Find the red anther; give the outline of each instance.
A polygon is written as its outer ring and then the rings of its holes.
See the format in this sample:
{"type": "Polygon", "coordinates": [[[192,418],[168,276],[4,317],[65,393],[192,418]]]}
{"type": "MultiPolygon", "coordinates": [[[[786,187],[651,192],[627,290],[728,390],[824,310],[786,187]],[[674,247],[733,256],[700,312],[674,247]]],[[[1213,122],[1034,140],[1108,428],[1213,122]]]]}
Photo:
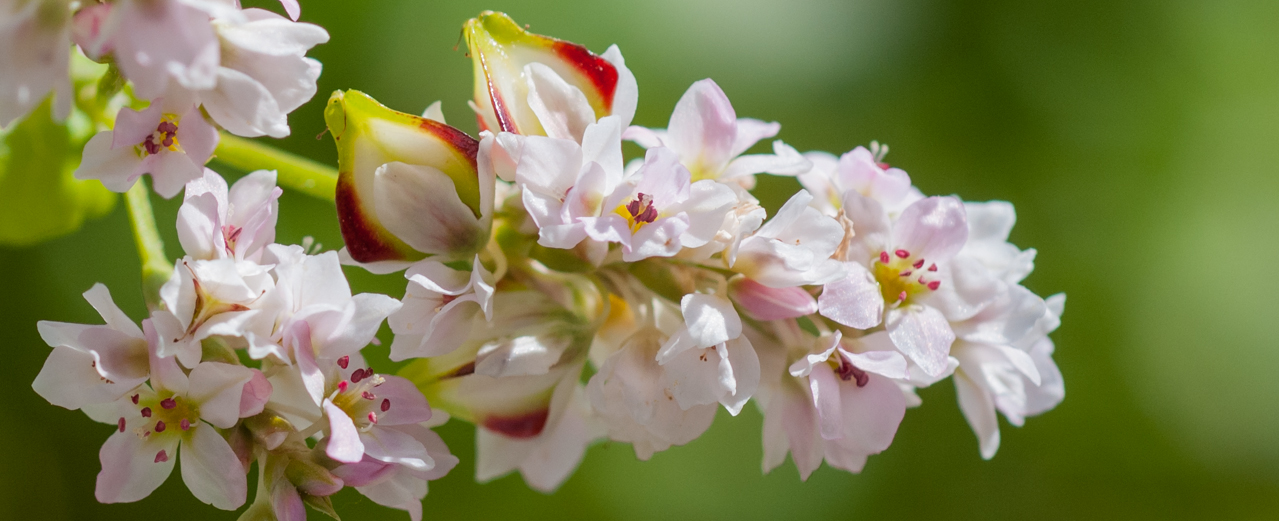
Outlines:
{"type": "Polygon", "coordinates": [[[906,270],[908,271],[904,271],[899,274],[900,277],[908,277],[912,275],[912,271],[906,270]]]}
{"type": "Polygon", "coordinates": [[[133,404],[138,404],[139,402],[139,396],[138,394],[134,394],[133,396],[132,394],[131,400],[133,404]]]}
{"type": "Polygon", "coordinates": [[[347,368],[349,364],[349,356],[342,356],[336,362],[339,367],[343,369],[347,368]]]}
{"type": "Polygon", "coordinates": [[[936,272],[937,270],[938,269],[936,264],[934,262],[928,269],[928,271],[932,272],[936,272]]]}
{"type": "Polygon", "coordinates": [[[373,400],[375,399],[375,395],[369,391],[365,391],[362,393],[362,397],[367,400],[373,400]]]}
{"type": "Polygon", "coordinates": [[[156,463],[168,462],[168,457],[166,451],[162,449],[156,455],[154,461],[156,463]]]}
{"type": "Polygon", "coordinates": [[[151,409],[148,407],[144,407],[141,411],[140,410],[141,414],[144,418],[148,418],[151,417],[152,413],[151,409]]]}
{"type": "Polygon", "coordinates": [[[880,262],[884,264],[888,264],[891,260],[891,259],[889,255],[885,250],[885,252],[881,252],[879,258],[880,262]]]}
{"type": "Polygon", "coordinates": [[[368,419],[372,424],[376,424],[377,422],[377,417],[375,413],[371,411],[368,415],[368,419]]]}
{"type": "Polygon", "coordinates": [[[185,418],[180,421],[180,426],[181,430],[186,431],[190,429],[191,425],[189,420],[185,418]]]}
{"type": "Polygon", "coordinates": [[[927,287],[931,290],[936,290],[938,289],[940,285],[940,281],[933,281],[928,283],[927,287]]]}
{"type": "Polygon", "coordinates": [[[917,278],[917,282],[922,285],[926,285],[927,284],[923,276],[921,276],[918,280],[917,278]]]}
{"type": "Polygon", "coordinates": [[[906,291],[901,291],[898,296],[898,301],[903,301],[907,299],[908,295],[906,291]]]}
{"type": "Polygon", "coordinates": [[[887,170],[891,168],[891,164],[884,162],[881,161],[876,163],[879,168],[883,170],[887,170]]]}
{"type": "Polygon", "coordinates": [[[157,433],[163,432],[166,428],[166,424],[162,421],[157,421],[154,431],[157,433]]]}
{"type": "Polygon", "coordinates": [[[906,250],[902,249],[899,249],[894,252],[897,257],[902,258],[904,259],[909,257],[910,253],[906,250]]]}
{"type": "Polygon", "coordinates": [[[351,374],[350,381],[353,383],[357,383],[366,377],[363,369],[358,369],[351,374]]]}
{"type": "Polygon", "coordinates": [[[167,410],[172,409],[176,407],[176,401],[173,397],[164,399],[160,403],[161,407],[167,410]]]}
{"type": "Polygon", "coordinates": [[[389,399],[384,399],[381,403],[381,404],[380,408],[382,412],[384,412],[388,411],[391,405],[389,399]]]}
{"type": "Polygon", "coordinates": [[[125,432],[126,422],[125,418],[121,417],[120,417],[117,424],[118,426],[118,431],[121,432],[125,432]]]}
{"type": "Polygon", "coordinates": [[[348,381],[344,380],[343,380],[339,382],[338,387],[339,392],[344,393],[345,393],[348,387],[348,381]]]}
{"type": "Polygon", "coordinates": [[[913,264],[913,267],[917,269],[922,268],[925,262],[925,260],[921,258],[918,261],[913,264]]]}

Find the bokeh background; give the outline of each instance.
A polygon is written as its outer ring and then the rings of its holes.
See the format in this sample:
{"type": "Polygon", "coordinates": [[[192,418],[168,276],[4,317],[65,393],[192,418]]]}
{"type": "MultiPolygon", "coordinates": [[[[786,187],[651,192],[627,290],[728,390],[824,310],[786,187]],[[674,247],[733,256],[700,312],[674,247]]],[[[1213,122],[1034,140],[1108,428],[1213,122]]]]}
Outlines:
{"type": "MultiPolygon", "coordinates": [[[[1279,145],[1279,3],[1263,1],[1085,0],[853,0],[417,1],[303,0],[303,19],[326,27],[333,39],[311,53],[325,64],[318,97],[291,116],[293,135],[278,145],[328,163],[336,160],[331,140],[314,138],[324,129],[321,110],[328,91],[362,89],[393,108],[415,113],[439,99],[450,122],[472,132],[470,62],[458,45],[461,22],[485,9],[504,10],[534,31],[578,42],[600,52],[616,42],[640,83],[637,124],[661,127],[686,86],[703,77],[716,79],[741,115],[783,122],[781,138],[800,149],[842,152],[875,139],[893,145],[890,157],[927,193],[1012,201],[1020,214],[1012,241],[1039,250],[1038,267],[1026,284],[1037,293],[1069,295],[1056,357],[1069,391],[1063,405],[1017,429],[1003,423],[1003,446],[994,461],[982,461],[949,381],[921,391],[925,406],[908,412],[893,446],[857,476],[824,467],[802,483],[791,463],[761,476],[760,414],[751,406],[738,419],[722,415],[704,437],[640,463],[626,444],[597,444],[573,477],[553,496],[532,492],[516,474],[484,485],[474,482],[474,429],[454,422],[439,430],[463,463],[446,478],[433,483],[425,503],[426,519],[800,519],[886,518],[1077,519],[1274,519],[1279,513],[1279,345],[1273,332],[1279,316],[1279,145]]],[[[129,314],[143,318],[136,258],[122,204],[71,235],[31,248],[0,248],[0,324],[5,344],[0,363],[0,519],[235,519],[193,500],[175,475],[151,499],[132,505],[98,505],[92,497],[99,445],[113,429],[43,402],[29,387],[49,350],[36,335],[36,320],[98,321],[79,294],[102,281],[129,314]]],[[[280,243],[311,236],[332,249],[341,245],[332,205],[287,192],[281,200],[280,243]]],[[[408,518],[347,490],[334,501],[345,520],[408,518]]],[[[404,280],[349,270],[354,289],[401,296],[404,280]]],[[[758,195],[774,209],[798,186],[789,179],[762,181],[758,195]]],[[[171,225],[178,201],[156,201],[171,256],[181,255],[171,225]]],[[[386,347],[373,347],[372,358],[384,371],[386,347]]]]}

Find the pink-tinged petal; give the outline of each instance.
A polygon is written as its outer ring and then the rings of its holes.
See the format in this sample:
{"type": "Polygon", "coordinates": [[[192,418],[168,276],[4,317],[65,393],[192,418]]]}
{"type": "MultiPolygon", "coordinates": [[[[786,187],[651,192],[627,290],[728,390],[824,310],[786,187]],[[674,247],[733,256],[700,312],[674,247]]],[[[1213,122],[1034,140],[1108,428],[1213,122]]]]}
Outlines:
{"type": "MultiPolygon", "coordinates": [[[[188,397],[199,405],[201,418],[217,427],[225,429],[233,427],[241,416],[241,405],[246,384],[262,376],[259,371],[242,366],[215,362],[203,362],[196,366],[189,375],[189,386],[188,397]]],[[[269,389],[269,384],[262,380],[260,385],[265,384],[269,389]]]]}
{"type": "Polygon", "coordinates": [[[270,383],[262,373],[257,370],[253,370],[253,375],[250,381],[244,385],[241,397],[239,417],[246,418],[256,415],[262,412],[266,404],[270,400],[273,389],[270,383]]]}
{"type": "Polygon", "coordinates": [[[817,301],[818,313],[843,325],[859,329],[867,329],[879,325],[882,320],[884,304],[878,283],[865,267],[855,262],[845,263],[848,273],[845,278],[825,285],[817,301]]]}
{"type": "Polygon", "coordinates": [[[478,115],[481,130],[510,132],[525,135],[545,135],[542,126],[529,104],[528,85],[523,75],[527,64],[536,63],[547,66],[568,84],[580,90],[594,112],[594,119],[616,113],[623,118],[623,126],[629,123],[634,111],[637,90],[633,78],[625,67],[619,52],[600,57],[579,45],[527,32],[505,14],[486,11],[465,24],[463,31],[474,67],[474,102],[478,115]]]}
{"type": "Polygon", "coordinates": [[[676,104],[667,128],[668,145],[679,154],[685,166],[699,179],[717,177],[733,156],[734,144],[737,136],[735,112],[726,95],[713,80],[705,79],[694,83],[676,104]]]}
{"type": "Polygon", "coordinates": [[[125,381],[145,379],[149,372],[148,347],[145,339],[134,337],[107,327],[92,327],[82,331],[77,344],[80,349],[93,355],[97,371],[102,378],[111,381],[125,381]]]}
{"type": "Polygon", "coordinates": [[[977,437],[979,442],[980,452],[983,458],[988,460],[994,457],[1000,445],[1000,434],[995,410],[995,406],[989,393],[976,383],[962,370],[953,375],[960,408],[977,437]]]}
{"type": "Polygon", "coordinates": [[[634,142],[643,148],[647,149],[661,146],[665,146],[666,139],[664,130],[655,130],[644,127],[635,126],[631,126],[626,128],[622,135],[623,139],[634,142]]]}
{"type": "Polygon", "coordinates": [[[270,501],[273,513],[278,521],[306,521],[307,517],[305,504],[296,488],[286,483],[282,483],[271,489],[270,501]]]}
{"type": "Polygon", "coordinates": [[[219,136],[216,129],[205,120],[199,108],[193,106],[181,117],[176,136],[181,144],[183,150],[193,163],[202,167],[210,158],[219,141],[219,136]]]}
{"type": "Polygon", "coordinates": [[[360,434],[360,438],[367,456],[373,459],[387,463],[401,465],[417,471],[426,471],[434,466],[434,462],[427,452],[426,448],[414,438],[408,434],[394,429],[378,427],[360,434]]]}
{"type": "Polygon", "coordinates": [[[305,321],[300,321],[284,333],[286,345],[292,345],[294,359],[297,365],[299,374],[306,390],[316,405],[324,401],[325,377],[317,364],[309,326],[305,321]]]}
{"type": "Polygon", "coordinates": [[[102,317],[107,325],[116,330],[137,338],[143,338],[142,331],[133,320],[128,317],[114,302],[107,287],[101,283],[97,283],[89,290],[82,294],[86,300],[102,317]]]}
{"type": "Polygon", "coordinates": [[[548,374],[550,370],[560,359],[573,340],[569,337],[554,335],[534,336],[528,335],[490,342],[483,345],[476,354],[474,371],[478,374],[499,378],[515,376],[548,374]]]}
{"type": "Polygon", "coordinates": [[[113,131],[111,145],[112,149],[127,149],[132,151],[133,147],[140,144],[156,130],[161,121],[163,115],[162,104],[158,102],[153,102],[145,109],[139,111],[128,108],[123,108],[119,111],[113,131]]]}
{"type": "Polygon", "coordinates": [[[862,195],[858,191],[850,190],[843,194],[842,202],[844,217],[852,222],[854,237],[845,252],[845,260],[867,264],[888,248],[892,233],[887,212],[879,201],[862,195]]]}
{"type": "Polygon", "coordinates": [[[663,345],[657,356],[659,363],[664,364],[682,351],[689,348],[707,348],[740,336],[742,329],[740,319],[728,298],[720,296],[700,294],[690,294],[683,297],[681,303],[681,310],[686,322],[686,329],[674,335],[663,345]]]}
{"type": "Polygon", "coordinates": [[[434,467],[421,476],[428,480],[435,480],[443,477],[456,466],[460,461],[456,456],[452,455],[444,441],[437,433],[420,425],[398,427],[399,429],[409,433],[425,447],[435,463],[434,467]]]}
{"type": "Polygon", "coordinates": [[[844,433],[840,440],[828,441],[826,445],[826,460],[831,466],[853,472],[860,472],[868,455],[877,454],[890,446],[905,413],[906,400],[900,388],[892,380],[872,375],[866,386],[860,387],[851,383],[844,383],[840,385],[844,433]]]}
{"type": "Polygon", "coordinates": [[[225,253],[225,236],[221,228],[221,219],[219,215],[219,201],[213,193],[192,194],[191,185],[200,180],[188,184],[184,201],[178,212],[177,229],[179,242],[185,252],[195,259],[214,259],[225,253]]]}
{"type": "Polygon", "coordinates": [[[847,345],[858,348],[854,351],[845,350],[841,345],[840,351],[854,366],[864,371],[877,374],[894,379],[905,379],[909,377],[908,363],[901,353],[897,351],[894,345],[886,332],[881,331],[855,339],[847,341],[847,345]]]}
{"type": "Polygon", "coordinates": [[[731,152],[731,157],[739,156],[761,140],[775,137],[780,130],[781,126],[778,122],[766,122],[750,118],[738,118],[736,122],[736,131],[731,152]]]}
{"type": "Polygon", "coordinates": [[[708,180],[691,183],[688,199],[674,209],[688,214],[690,227],[680,238],[681,245],[686,248],[695,248],[703,246],[715,238],[723,225],[725,215],[739,203],[739,198],[732,188],[722,183],[708,180]]]}
{"type": "Polygon", "coordinates": [[[279,106],[278,102],[267,87],[251,76],[244,72],[226,67],[220,67],[218,73],[217,87],[201,93],[202,103],[212,119],[228,131],[234,134],[246,137],[257,137],[266,135],[278,138],[288,137],[290,130],[287,123],[287,113],[279,106]]]}
{"type": "Polygon", "coordinates": [[[860,146],[840,157],[836,175],[844,189],[856,191],[862,195],[876,200],[887,206],[894,206],[902,202],[909,192],[911,185],[911,180],[904,170],[893,168],[884,168],[866,148],[860,146]]]}
{"type": "Polygon", "coordinates": [[[114,381],[108,384],[94,368],[94,357],[90,354],[63,346],[56,346],[51,352],[44,365],[32,384],[33,391],[54,405],[73,410],[93,404],[110,402],[122,396],[145,381],[145,377],[141,379],[114,381]]]}
{"type": "Polygon", "coordinates": [[[288,15],[293,21],[297,21],[300,16],[300,6],[298,0],[279,0],[288,15]]]}
{"type": "Polygon", "coordinates": [[[580,142],[587,126],[595,122],[596,117],[590,104],[581,90],[567,83],[548,66],[535,62],[525,66],[523,72],[528,82],[528,105],[539,121],[548,138],[567,139],[580,142]]]}
{"type": "Polygon", "coordinates": [[[103,445],[98,457],[103,468],[97,476],[95,496],[100,503],[122,503],[133,502],[146,498],[169,477],[177,460],[178,438],[169,437],[160,442],[140,437],[130,430],[113,433],[103,445]],[[162,450],[165,456],[158,457],[162,450]]]}
{"type": "Polygon", "coordinates": [[[545,195],[556,197],[563,197],[576,182],[582,163],[582,151],[580,146],[570,140],[554,139],[537,136],[531,136],[524,139],[515,174],[515,179],[517,184],[545,195]]]}
{"type": "Polygon", "coordinates": [[[377,217],[385,228],[401,240],[418,251],[447,259],[468,258],[481,248],[488,237],[487,227],[460,198],[450,177],[434,167],[393,162],[378,167],[374,176],[374,201],[377,217]]]}
{"type": "MultiPolygon", "coordinates": [[[[429,167],[449,177],[458,197],[477,219],[489,219],[492,209],[493,173],[478,165],[479,142],[459,130],[438,122],[388,109],[359,91],[334,92],[325,111],[326,123],[337,144],[339,156],[339,176],[336,199],[343,237],[351,258],[364,263],[393,260],[417,260],[424,256],[384,227],[380,220],[375,187],[376,172],[382,165],[393,162],[429,167]]],[[[420,226],[429,227],[432,223],[424,222],[420,226]]]]}
{"type": "Polygon", "coordinates": [[[131,188],[141,174],[142,160],[133,148],[112,149],[113,134],[110,130],[97,133],[85,146],[81,163],[73,174],[75,178],[81,180],[97,179],[101,181],[105,187],[112,191],[122,193],[131,188]]]}
{"type": "Polygon", "coordinates": [[[760,362],[754,348],[744,335],[727,342],[724,347],[716,349],[724,353],[724,359],[731,367],[733,382],[731,391],[719,401],[734,416],[738,415],[747,402],[755,393],[759,387],[760,377],[760,362]]]}
{"type": "Polygon", "coordinates": [[[327,456],[338,462],[347,463],[357,463],[363,458],[365,450],[358,431],[350,417],[341,409],[326,399],[322,405],[329,421],[330,431],[325,451],[327,456]]]}
{"type": "Polygon", "coordinates": [[[600,57],[616,68],[618,76],[612,96],[610,113],[618,118],[620,128],[627,128],[632,121],[637,107],[638,99],[638,89],[637,82],[632,72],[626,67],[624,59],[617,45],[611,45],[600,57]]]}
{"type": "Polygon", "coordinates": [[[843,434],[843,425],[844,421],[840,396],[840,389],[836,375],[828,364],[816,364],[808,376],[811,395],[816,412],[819,419],[819,429],[823,439],[832,440],[841,438],[843,434]]]}
{"type": "Polygon", "coordinates": [[[794,318],[812,314],[818,311],[818,301],[801,287],[779,288],[770,288],[744,277],[732,279],[729,285],[729,295],[743,310],[757,320],[767,321],[794,318]]]}
{"type": "Polygon", "coordinates": [[[236,510],[246,501],[247,485],[245,470],[238,458],[225,439],[213,429],[207,426],[196,425],[191,429],[188,442],[183,444],[181,472],[183,480],[192,494],[201,501],[223,510],[236,510]]]}
{"type": "Polygon", "coordinates": [[[695,406],[717,403],[731,393],[736,384],[731,363],[721,355],[719,350],[714,348],[690,349],[673,356],[663,367],[666,371],[667,389],[682,409],[687,410],[695,406]]]}
{"type": "Polygon", "coordinates": [[[888,312],[885,324],[889,336],[900,351],[918,365],[923,372],[930,376],[939,376],[947,370],[949,349],[955,338],[948,323],[938,310],[925,306],[909,306],[888,312]]]}
{"type": "Polygon", "coordinates": [[[187,394],[189,387],[189,378],[179,365],[176,357],[161,357],[158,351],[160,342],[156,328],[152,326],[152,319],[143,320],[143,329],[148,341],[148,355],[151,386],[158,391],[164,389],[180,395],[187,394]]]}
{"type": "Polygon", "coordinates": [[[385,382],[376,388],[375,393],[378,400],[389,400],[389,408],[378,413],[378,426],[410,425],[425,422],[431,418],[432,412],[426,399],[418,388],[409,381],[400,376],[384,376],[385,382]]]}
{"type": "Polygon", "coordinates": [[[152,181],[152,187],[156,193],[167,199],[173,197],[182,190],[186,183],[201,176],[204,163],[184,153],[166,150],[162,149],[158,154],[150,156],[143,163],[143,170],[151,175],[152,181]]]}
{"type": "Polygon", "coordinates": [[[671,257],[678,253],[682,246],[680,238],[690,227],[689,216],[683,212],[674,216],[663,218],[642,227],[631,237],[630,248],[623,247],[623,261],[628,262],[635,262],[652,257],[671,257]]]}
{"type": "Polygon", "coordinates": [[[638,179],[632,194],[643,193],[652,197],[653,204],[661,212],[687,200],[690,194],[691,173],[680,162],[679,156],[671,149],[665,147],[651,148],[646,152],[642,168],[635,174],[638,179]]]}
{"type": "Polygon", "coordinates": [[[931,262],[938,262],[948,260],[961,250],[968,237],[968,228],[963,203],[956,197],[931,197],[913,203],[902,212],[894,226],[893,233],[893,242],[895,247],[905,249],[915,257],[921,257],[931,262]]]}
{"type": "Polygon", "coordinates": [[[783,383],[778,397],[774,398],[777,403],[775,410],[770,402],[769,414],[776,416],[787,441],[789,450],[802,480],[806,480],[821,464],[824,456],[819,424],[821,420],[817,417],[817,410],[813,407],[811,398],[804,388],[795,380],[786,379],[783,383]]]}

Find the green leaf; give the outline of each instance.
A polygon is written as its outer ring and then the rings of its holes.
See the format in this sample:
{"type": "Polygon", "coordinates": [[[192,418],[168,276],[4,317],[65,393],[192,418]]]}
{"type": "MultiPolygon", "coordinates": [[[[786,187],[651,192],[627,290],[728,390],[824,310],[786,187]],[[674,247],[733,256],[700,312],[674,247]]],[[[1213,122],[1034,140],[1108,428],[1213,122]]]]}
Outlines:
{"type": "MultiPolygon", "coordinates": [[[[70,129],[76,122],[57,123],[52,119],[50,99],[46,101],[26,117],[0,133],[0,245],[27,246],[77,231],[86,219],[102,217],[112,209],[118,197],[96,181],[80,181],[73,178],[73,172],[79,164],[83,143],[73,139],[70,129]]],[[[73,112],[71,119],[85,116],[73,112]]]]}

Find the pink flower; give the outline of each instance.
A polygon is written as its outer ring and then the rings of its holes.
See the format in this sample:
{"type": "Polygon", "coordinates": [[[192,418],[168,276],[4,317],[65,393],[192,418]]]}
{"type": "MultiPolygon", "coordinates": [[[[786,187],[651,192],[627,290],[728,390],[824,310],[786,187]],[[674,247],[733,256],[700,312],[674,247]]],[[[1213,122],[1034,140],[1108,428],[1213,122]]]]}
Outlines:
{"type": "Polygon", "coordinates": [[[225,180],[212,170],[205,169],[202,178],[187,183],[183,205],[179,209],[177,222],[178,238],[185,252],[194,259],[210,260],[224,258],[259,261],[266,246],[274,242],[276,221],[278,217],[278,199],[283,191],[275,185],[275,171],[258,171],[241,178],[228,190],[225,180]]]}
{"type": "Polygon", "coordinates": [[[391,359],[396,361],[411,358],[443,355],[455,350],[467,340],[475,321],[481,314],[488,320],[492,319],[493,276],[481,263],[478,256],[472,262],[472,270],[468,272],[451,269],[440,263],[428,260],[417,263],[406,272],[409,284],[400,309],[388,317],[388,323],[396,336],[391,348],[391,359]]]}
{"type": "Polygon", "coordinates": [[[70,111],[72,99],[69,71],[69,49],[71,45],[71,15],[68,2],[64,0],[18,2],[10,1],[0,2],[0,127],[7,127],[16,119],[28,113],[43,101],[51,91],[55,94],[54,114],[59,119],[66,118],[70,111]]]}
{"type": "Polygon", "coordinates": [[[125,108],[120,111],[114,130],[99,132],[86,144],[81,165],[75,172],[76,179],[99,179],[109,190],[125,193],[143,174],[151,174],[154,190],[165,198],[172,198],[187,182],[201,178],[204,164],[209,160],[218,141],[217,131],[205,121],[198,107],[173,97],[154,100],[149,107],[140,112],[125,108]]]}

